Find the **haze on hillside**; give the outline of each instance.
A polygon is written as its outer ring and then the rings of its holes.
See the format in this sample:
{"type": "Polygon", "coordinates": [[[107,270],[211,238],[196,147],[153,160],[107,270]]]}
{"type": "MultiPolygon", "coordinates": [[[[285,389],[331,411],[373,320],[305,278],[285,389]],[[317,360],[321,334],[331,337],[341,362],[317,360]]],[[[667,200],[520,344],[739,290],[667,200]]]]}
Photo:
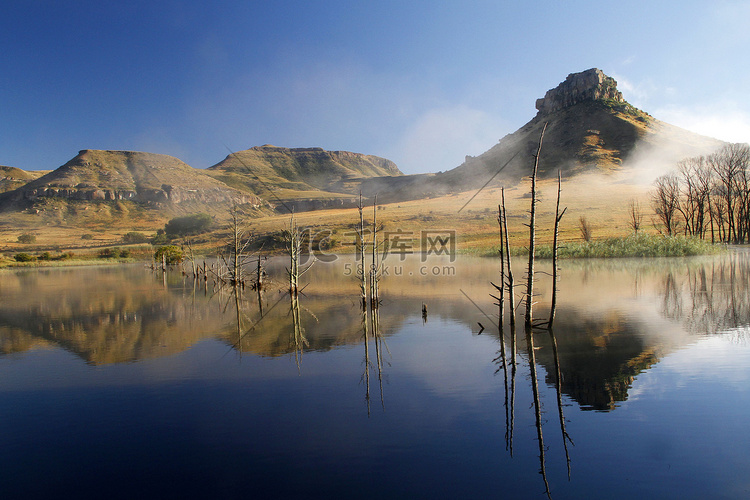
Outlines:
{"type": "Polygon", "coordinates": [[[387,202],[426,198],[479,189],[486,186],[515,185],[528,175],[541,138],[541,130],[546,127],[539,163],[539,177],[557,177],[558,170],[565,179],[587,173],[589,181],[602,185],[619,182],[647,184],[685,157],[711,153],[721,146],[721,142],[664,123],[628,103],[618,89],[616,81],[597,68],[569,74],[564,81],[536,101],[537,116],[477,157],[467,156],[463,163],[448,171],[430,174],[404,175],[392,161],[376,156],[317,148],[292,148],[264,145],[233,153],[207,170],[193,168],[176,158],[151,153],[84,150],[63,166],[39,178],[15,168],[15,183],[25,176],[31,181],[0,197],[0,208],[24,210],[45,198],[69,200],[124,200],[142,203],[153,209],[182,206],[197,209],[203,204],[250,203],[256,209],[269,208],[278,211],[302,211],[356,206],[358,193],[387,202]]]}

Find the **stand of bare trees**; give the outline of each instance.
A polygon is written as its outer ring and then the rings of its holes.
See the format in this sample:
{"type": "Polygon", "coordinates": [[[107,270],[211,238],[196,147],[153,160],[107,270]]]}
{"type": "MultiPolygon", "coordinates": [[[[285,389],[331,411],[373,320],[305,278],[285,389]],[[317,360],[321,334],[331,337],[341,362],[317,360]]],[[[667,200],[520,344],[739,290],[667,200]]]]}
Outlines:
{"type": "Polygon", "coordinates": [[[750,243],[750,147],[746,144],[729,144],[712,155],[688,158],[678,163],[676,172],[666,174],[656,179],[651,201],[658,220],[667,235],[682,234],[706,239],[710,237],[712,242],[750,243]]]}
{"type": "Polygon", "coordinates": [[[299,278],[311,268],[315,261],[311,260],[307,265],[303,266],[300,265],[303,255],[302,253],[303,247],[304,232],[297,224],[294,214],[292,213],[288,227],[282,233],[286,248],[287,254],[290,260],[287,272],[289,279],[289,294],[296,295],[300,292],[299,282],[299,278]]]}

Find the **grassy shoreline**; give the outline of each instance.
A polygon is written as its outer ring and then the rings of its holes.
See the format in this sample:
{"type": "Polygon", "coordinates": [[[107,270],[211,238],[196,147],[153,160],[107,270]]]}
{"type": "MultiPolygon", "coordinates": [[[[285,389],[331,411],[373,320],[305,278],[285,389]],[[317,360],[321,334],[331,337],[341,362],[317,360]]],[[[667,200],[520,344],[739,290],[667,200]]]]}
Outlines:
{"type": "MultiPolygon", "coordinates": [[[[558,257],[562,259],[680,257],[717,254],[727,250],[725,244],[714,244],[695,238],[680,236],[667,236],[643,233],[621,237],[610,237],[584,242],[570,242],[561,244],[558,257]]],[[[0,259],[0,269],[17,268],[69,267],[91,265],[111,265],[143,262],[148,263],[153,261],[153,253],[157,247],[149,248],[140,246],[132,249],[128,258],[103,258],[95,254],[79,255],[65,260],[35,260],[31,262],[17,262],[11,258],[0,259]]],[[[490,257],[496,257],[498,253],[498,246],[489,247],[476,245],[458,250],[459,255],[490,257]]],[[[552,245],[542,245],[537,247],[536,257],[540,259],[552,259],[552,245]]],[[[353,253],[353,246],[338,246],[325,253],[348,254],[353,253]]],[[[525,255],[525,247],[515,247],[510,250],[515,256],[525,255]]],[[[210,253],[199,257],[210,258],[210,253]]]]}
{"type": "MultiPolygon", "coordinates": [[[[696,238],[681,236],[669,236],[642,233],[621,237],[610,237],[589,241],[562,243],[558,250],[558,258],[563,259],[588,258],[640,258],[681,257],[716,254],[727,250],[725,244],[715,244],[696,238]]],[[[536,257],[540,259],[552,259],[552,245],[541,245],[536,248],[536,257]]],[[[498,246],[476,254],[484,256],[498,256],[498,246]]],[[[510,251],[516,255],[525,255],[525,249],[516,247],[510,251]]]]}

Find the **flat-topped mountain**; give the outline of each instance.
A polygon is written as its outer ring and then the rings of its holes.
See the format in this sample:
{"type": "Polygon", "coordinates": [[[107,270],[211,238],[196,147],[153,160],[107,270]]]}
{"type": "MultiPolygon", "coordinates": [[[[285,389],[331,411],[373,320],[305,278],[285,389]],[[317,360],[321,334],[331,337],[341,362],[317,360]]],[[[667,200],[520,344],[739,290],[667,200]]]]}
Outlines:
{"type": "Polygon", "coordinates": [[[30,202],[45,198],[54,198],[70,200],[111,201],[123,200],[162,205],[167,204],[178,204],[188,201],[211,203],[236,201],[241,202],[260,201],[253,197],[231,188],[176,158],[166,155],[128,151],[82,150],[78,155],[59,168],[27,183],[14,191],[4,194],[0,201],[0,207],[15,202],[30,202]]]}
{"type": "Polygon", "coordinates": [[[404,175],[393,162],[381,157],[343,151],[328,151],[321,148],[290,148],[265,145],[233,153],[227,156],[224,160],[208,169],[210,174],[229,185],[263,196],[272,187],[300,191],[321,191],[353,194],[357,192],[359,183],[363,178],[383,176],[399,176],[404,175]]]}

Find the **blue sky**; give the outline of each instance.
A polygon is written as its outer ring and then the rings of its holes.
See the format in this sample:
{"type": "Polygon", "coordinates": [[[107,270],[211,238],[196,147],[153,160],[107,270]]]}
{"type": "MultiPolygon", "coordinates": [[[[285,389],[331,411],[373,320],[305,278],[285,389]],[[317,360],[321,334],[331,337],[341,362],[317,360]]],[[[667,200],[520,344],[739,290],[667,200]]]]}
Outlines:
{"type": "Polygon", "coordinates": [[[469,1],[251,1],[245,2],[139,1],[120,2],[11,0],[4,2],[0,22],[0,163],[29,170],[58,168],[82,149],[138,150],[174,155],[196,168],[212,166],[232,151],[264,144],[352,151],[391,158],[406,173],[447,170],[460,164],[466,155],[479,155],[535,116],[534,101],[570,74],[596,66],[616,78],[626,99],[659,119],[727,141],[750,142],[750,64],[750,2],[715,1],[527,2],[469,1]]]}

